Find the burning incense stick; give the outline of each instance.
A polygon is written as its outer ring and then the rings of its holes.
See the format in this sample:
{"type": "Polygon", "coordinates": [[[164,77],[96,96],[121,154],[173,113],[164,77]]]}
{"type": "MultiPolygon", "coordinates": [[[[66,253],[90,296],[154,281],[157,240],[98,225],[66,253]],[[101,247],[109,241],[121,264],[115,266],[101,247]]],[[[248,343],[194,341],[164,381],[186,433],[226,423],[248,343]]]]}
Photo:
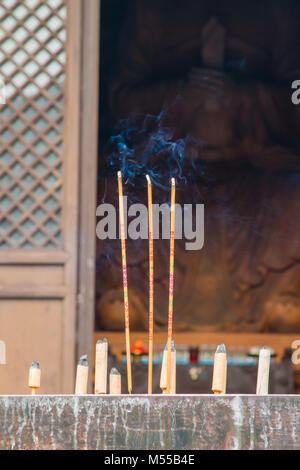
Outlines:
{"type": "Polygon", "coordinates": [[[110,372],[110,394],[121,394],[121,375],[117,369],[116,368],[112,368],[110,372]]]}
{"type": "Polygon", "coordinates": [[[216,394],[226,394],[227,368],[227,358],[225,345],[222,344],[217,347],[214,358],[213,380],[212,381],[212,391],[216,394]]]}
{"type": "Polygon", "coordinates": [[[264,395],[268,394],[269,384],[270,357],[270,349],[266,346],[261,349],[260,348],[258,366],[257,383],[256,394],[260,395],[264,395]]]}
{"type": "Polygon", "coordinates": [[[105,338],[102,340],[98,340],[96,346],[95,374],[95,383],[94,394],[107,394],[107,372],[108,350],[108,344],[105,338]]]}
{"type": "Polygon", "coordinates": [[[85,355],[80,357],[77,367],[76,381],[75,388],[75,394],[87,394],[88,376],[88,365],[87,356],[85,355]]]}
{"type": "Polygon", "coordinates": [[[172,340],[173,318],[173,298],[174,276],[174,241],[175,219],[175,180],[176,179],[172,178],[171,183],[171,202],[170,225],[170,262],[169,285],[169,299],[168,322],[168,345],[167,368],[167,393],[170,394],[171,374],[171,354],[172,340]]]}
{"type": "Polygon", "coordinates": [[[152,394],[152,387],[153,365],[153,317],[154,281],[154,271],[153,248],[153,225],[152,202],[152,188],[151,181],[149,175],[146,175],[148,192],[148,221],[149,243],[149,333],[148,372],[148,394],[152,394]]]}
{"type": "Polygon", "coordinates": [[[121,241],[122,257],[123,279],[124,302],[125,316],[125,326],[126,348],[127,375],[128,389],[129,394],[133,393],[132,392],[132,378],[131,365],[130,342],[129,313],[128,291],[127,276],[126,249],[125,237],[124,218],[123,188],[122,185],[122,175],[120,171],[118,173],[119,206],[120,229],[121,241]]]}
{"type": "MultiPolygon", "coordinates": [[[[160,388],[162,389],[162,393],[165,394],[167,393],[167,364],[168,346],[168,342],[164,348],[163,355],[161,372],[160,381],[160,388]]],[[[170,393],[175,395],[176,391],[176,351],[173,339],[172,341],[171,352],[171,378],[170,393]]]]}
{"type": "Polygon", "coordinates": [[[40,384],[41,374],[40,366],[38,362],[34,360],[31,365],[29,369],[29,374],[28,385],[30,389],[31,387],[31,394],[34,395],[36,394],[36,389],[40,388],[40,384]]]}

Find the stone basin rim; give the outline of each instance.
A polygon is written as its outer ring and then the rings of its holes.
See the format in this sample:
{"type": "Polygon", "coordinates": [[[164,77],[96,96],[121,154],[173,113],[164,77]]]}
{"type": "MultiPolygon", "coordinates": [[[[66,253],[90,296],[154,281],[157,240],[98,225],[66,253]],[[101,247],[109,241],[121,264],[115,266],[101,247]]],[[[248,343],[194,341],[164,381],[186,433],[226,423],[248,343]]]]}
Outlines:
{"type": "Polygon", "coordinates": [[[0,399],[10,398],[9,399],[25,398],[34,400],[38,398],[57,398],[72,399],[76,398],[81,399],[87,398],[98,399],[110,399],[123,398],[130,399],[134,400],[138,398],[147,398],[151,400],[153,398],[159,398],[163,400],[177,398],[189,397],[190,398],[204,398],[223,399],[240,397],[249,398],[262,399],[260,400],[279,398],[300,398],[300,394],[270,394],[266,395],[246,394],[199,394],[150,394],[152,395],[144,394],[116,394],[112,395],[108,394],[104,395],[86,394],[79,395],[71,394],[37,394],[33,395],[0,395],[0,399]]]}

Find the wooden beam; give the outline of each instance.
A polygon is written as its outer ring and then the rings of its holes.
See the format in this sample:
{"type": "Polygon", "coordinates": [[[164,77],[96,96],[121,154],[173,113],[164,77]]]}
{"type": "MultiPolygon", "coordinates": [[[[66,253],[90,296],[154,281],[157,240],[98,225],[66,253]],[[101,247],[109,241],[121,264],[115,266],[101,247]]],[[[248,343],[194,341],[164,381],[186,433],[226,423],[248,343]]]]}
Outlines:
{"type": "MultiPolygon", "coordinates": [[[[97,191],[98,130],[99,62],[100,0],[91,0],[85,2],[82,17],[82,34],[81,91],[81,140],[80,179],[79,183],[80,197],[79,238],[78,283],[79,294],[78,299],[77,357],[87,354],[90,360],[93,354],[93,339],[95,312],[95,274],[96,240],[96,215],[97,191]]],[[[91,392],[91,380],[88,388],[91,392]]]]}
{"type": "Polygon", "coordinates": [[[15,250],[6,250],[0,251],[0,265],[64,265],[68,259],[68,255],[65,251],[53,250],[30,250],[19,249],[15,250]]]}
{"type": "Polygon", "coordinates": [[[5,286],[2,290],[0,287],[0,299],[61,299],[65,299],[67,292],[65,286],[36,286],[33,288],[26,286],[15,286],[9,287],[5,286]]]}
{"type": "Polygon", "coordinates": [[[67,73],[65,89],[65,114],[64,163],[64,215],[63,219],[64,225],[64,242],[69,258],[65,271],[65,282],[67,293],[64,303],[64,312],[62,324],[63,332],[62,361],[62,387],[63,393],[70,393],[74,390],[75,368],[76,326],[77,292],[78,232],[78,212],[79,196],[78,192],[79,178],[80,136],[80,122],[81,58],[82,18],[83,0],[67,0],[67,44],[66,48],[67,64],[67,73]]]}

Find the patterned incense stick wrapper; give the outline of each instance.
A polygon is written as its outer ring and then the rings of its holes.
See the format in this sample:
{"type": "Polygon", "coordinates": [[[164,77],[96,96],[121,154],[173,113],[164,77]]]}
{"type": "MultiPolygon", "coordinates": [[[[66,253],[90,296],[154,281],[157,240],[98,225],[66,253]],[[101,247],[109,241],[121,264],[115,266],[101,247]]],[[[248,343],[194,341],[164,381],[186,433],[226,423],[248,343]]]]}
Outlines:
{"type": "MultiPolygon", "coordinates": [[[[123,267],[122,265],[123,279],[124,297],[124,301],[125,321],[125,328],[128,329],[129,327],[129,308],[128,289],[127,272],[126,253],[122,254],[122,261],[123,267]]],[[[122,252],[126,250],[125,240],[121,239],[121,244],[122,252]]],[[[124,229],[124,224],[123,226],[123,231],[124,229]]]]}
{"type": "Polygon", "coordinates": [[[124,304],[125,326],[126,348],[127,375],[127,377],[129,394],[132,392],[132,380],[131,365],[130,342],[129,308],[128,293],[127,273],[126,250],[125,236],[124,213],[123,191],[122,182],[122,175],[119,170],[118,175],[119,206],[120,228],[121,241],[122,259],[123,284],[124,298],[124,304]]]}
{"type": "Polygon", "coordinates": [[[148,190],[148,221],[149,243],[149,346],[148,369],[148,393],[151,394],[152,392],[152,377],[153,345],[153,321],[154,289],[154,267],[153,244],[153,226],[152,203],[152,190],[151,181],[149,175],[146,175],[148,190]]]}
{"type": "MultiPolygon", "coordinates": [[[[169,318],[168,327],[168,336],[172,337],[172,330],[173,310],[173,297],[174,289],[173,291],[174,283],[174,274],[170,272],[169,279],[169,309],[168,320],[169,318]]],[[[174,270],[174,264],[171,266],[170,264],[170,269],[174,270]]],[[[173,249],[173,253],[174,255],[174,251],[173,249]]]]}
{"type": "Polygon", "coordinates": [[[153,316],[154,312],[153,308],[154,290],[154,276],[153,255],[153,244],[151,248],[150,247],[149,262],[150,266],[149,271],[149,339],[153,341],[153,316]]]}
{"type": "Polygon", "coordinates": [[[168,349],[167,372],[167,393],[170,393],[171,377],[171,347],[173,324],[173,305],[174,283],[174,243],[175,221],[175,180],[176,179],[172,178],[171,185],[171,197],[170,230],[170,263],[169,286],[169,300],[168,323],[168,349]]]}
{"type": "Polygon", "coordinates": [[[153,254],[152,254],[149,259],[152,266],[150,268],[149,291],[149,295],[150,299],[149,304],[149,339],[153,341],[153,320],[154,322],[153,315],[153,307],[154,287],[154,283],[153,276],[154,278],[153,271],[153,254]]]}

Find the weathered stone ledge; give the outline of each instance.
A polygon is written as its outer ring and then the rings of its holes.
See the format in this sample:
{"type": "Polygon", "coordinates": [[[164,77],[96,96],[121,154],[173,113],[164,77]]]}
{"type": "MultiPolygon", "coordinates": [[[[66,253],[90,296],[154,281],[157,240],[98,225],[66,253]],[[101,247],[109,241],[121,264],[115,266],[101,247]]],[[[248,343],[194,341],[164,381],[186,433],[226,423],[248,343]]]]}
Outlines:
{"type": "Polygon", "coordinates": [[[97,396],[93,395],[76,396],[72,395],[38,395],[34,396],[0,396],[0,449],[105,449],[109,450],[122,449],[166,449],[170,450],[219,449],[300,449],[300,395],[270,395],[266,396],[246,395],[227,395],[223,396],[205,395],[180,395],[170,396],[154,395],[150,396],[144,395],[97,396]]]}

